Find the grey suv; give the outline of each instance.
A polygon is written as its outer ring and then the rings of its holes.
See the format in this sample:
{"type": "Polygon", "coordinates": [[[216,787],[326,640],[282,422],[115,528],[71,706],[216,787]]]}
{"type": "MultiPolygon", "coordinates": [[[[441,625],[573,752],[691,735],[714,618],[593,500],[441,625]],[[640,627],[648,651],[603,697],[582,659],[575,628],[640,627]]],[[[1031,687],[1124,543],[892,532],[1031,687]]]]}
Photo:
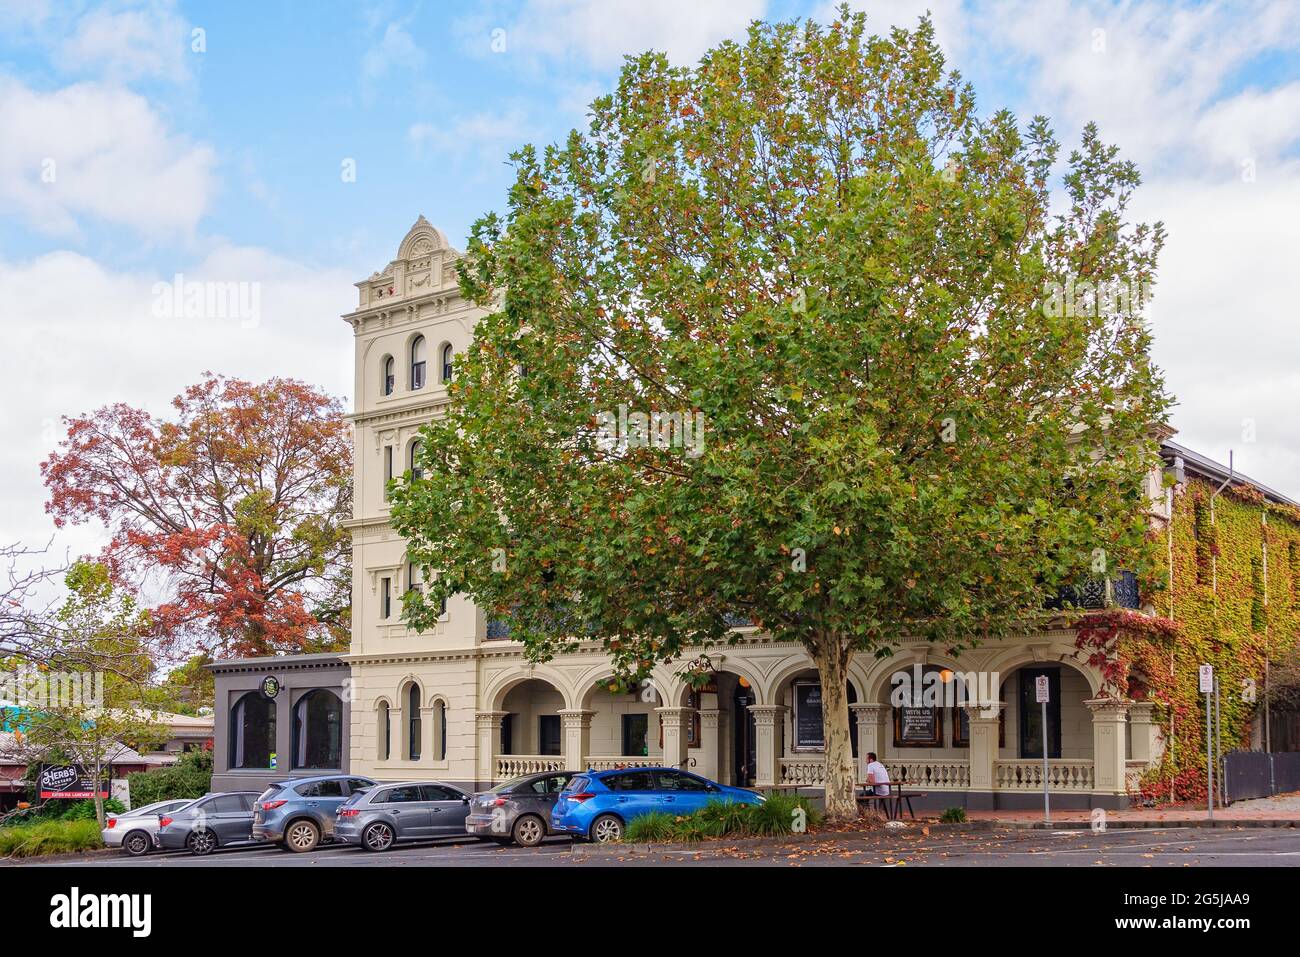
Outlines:
{"type": "Polygon", "coordinates": [[[537,846],[550,832],[549,821],[558,797],[575,773],[571,771],[553,771],[517,777],[497,785],[489,791],[474,795],[465,824],[466,832],[481,838],[515,842],[526,847],[537,846]]]}
{"type": "Polygon", "coordinates": [[[339,808],[334,837],[342,843],[359,845],[371,851],[387,851],[397,842],[451,836],[464,836],[464,823],[469,810],[470,794],[440,781],[379,785],[352,797],[339,808]]]}
{"type": "Polygon", "coordinates": [[[368,778],[351,775],[330,775],[289,780],[274,783],[257,798],[251,834],[256,841],[279,844],[282,848],[295,852],[310,852],[322,843],[333,840],[336,811],[351,796],[360,790],[374,786],[376,782],[368,778]]]}

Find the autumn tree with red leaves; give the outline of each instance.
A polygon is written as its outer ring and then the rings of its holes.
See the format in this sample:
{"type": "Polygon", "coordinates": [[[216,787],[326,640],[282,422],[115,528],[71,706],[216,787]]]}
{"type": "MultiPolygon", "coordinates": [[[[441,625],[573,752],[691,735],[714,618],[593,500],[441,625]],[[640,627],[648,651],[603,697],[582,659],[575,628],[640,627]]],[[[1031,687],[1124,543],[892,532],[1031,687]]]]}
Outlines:
{"type": "Polygon", "coordinates": [[[58,526],[103,522],[112,536],[101,557],[116,582],[166,596],[151,612],[162,648],[200,649],[219,657],[338,649],[346,645],[350,594],[350,534],[342,524],[351,514],[351,436],[339,401],[299,381],[276,378],[260,384],[210,374],[173,401],[175,421],[163,421],[121,402],[66,421],[67,437],[40,467],[51,496],[45,507],[58,526]]]}

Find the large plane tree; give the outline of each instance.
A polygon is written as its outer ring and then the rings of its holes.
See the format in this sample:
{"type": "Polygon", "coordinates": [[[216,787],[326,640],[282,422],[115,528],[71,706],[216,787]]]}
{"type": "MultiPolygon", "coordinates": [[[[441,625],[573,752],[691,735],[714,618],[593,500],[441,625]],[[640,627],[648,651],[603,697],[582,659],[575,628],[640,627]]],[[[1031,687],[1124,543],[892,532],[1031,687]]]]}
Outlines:
{"type": "Polygon", "coordinates": [[[1140,177],[1090,126],[1064,161],[1046,119],[978,112],[972,88],[946,66],[929,24],[872,37],[862,17],[841,10],[837,23],[754,23],[744,43],[724,43],[687,68],[652,52],[626,60],[615,91],[593,103],[589,126],[558,145],[518,150],[507,212],[477,221],[460,281],[466,295],[489,309],[458,372],[448,414],[425,430],[422,477],[394,489],[393,518],[432,583],[406,603],[411,623],[429,624],[447,592],[467,592],[540,659],[599,641],[630,680],[661,662],[692,662],[705,646],[736,640],[737,615],[779,640],[802,642],[821,675],[828,811],[834,819],[856,815],[845,679],[853,654],[887,654],[906,635],[954,648],[1021,628],[1056,586],[1140,547],[1143,472],[1153,462],[1152,426],[1168,406],[1138,306],[1153,277],[1163,229],[1128,222],[1126,208],[1140,177]]]}

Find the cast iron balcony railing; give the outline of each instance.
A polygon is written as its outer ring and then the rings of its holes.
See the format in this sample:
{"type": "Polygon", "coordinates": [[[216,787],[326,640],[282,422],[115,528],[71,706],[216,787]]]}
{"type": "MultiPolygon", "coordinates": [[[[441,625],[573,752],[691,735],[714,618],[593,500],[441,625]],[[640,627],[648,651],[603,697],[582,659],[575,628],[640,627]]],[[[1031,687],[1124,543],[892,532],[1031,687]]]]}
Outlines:
{"type": "Polygon", "coordinates": [[[1140,609],[1137,579],[1135,573],[1121,569],[1113,578],[1093,577],[1086,578],[1076,584],[1061,587],[1056,598],[1047,602],[1047,609],[1062,609],[1068,605],[1079,609],[1094,610],[1112,607],[1131,609],[1140,609]]]}
{"type": "Polygon", "coordinates": [[[504,640],[510,638],[510,625],[508,619],[492,619],[487,622],[486,637],[487,640],[504,640]]]}

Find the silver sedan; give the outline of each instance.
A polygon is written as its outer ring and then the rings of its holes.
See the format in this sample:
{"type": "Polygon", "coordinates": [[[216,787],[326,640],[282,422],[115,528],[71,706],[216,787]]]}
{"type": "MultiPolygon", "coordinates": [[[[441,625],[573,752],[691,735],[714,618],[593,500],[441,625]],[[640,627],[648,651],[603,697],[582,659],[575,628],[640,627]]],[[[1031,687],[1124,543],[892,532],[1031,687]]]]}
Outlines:
{"type": "Polygon", "coordinates": [[[159,818],[191,803],[192,798],[157,802],[119,814],[106,814],[106,827],[100,832],[105,847],[120,847],[128,856],[141,856],[158,847],[159,818]]]}

